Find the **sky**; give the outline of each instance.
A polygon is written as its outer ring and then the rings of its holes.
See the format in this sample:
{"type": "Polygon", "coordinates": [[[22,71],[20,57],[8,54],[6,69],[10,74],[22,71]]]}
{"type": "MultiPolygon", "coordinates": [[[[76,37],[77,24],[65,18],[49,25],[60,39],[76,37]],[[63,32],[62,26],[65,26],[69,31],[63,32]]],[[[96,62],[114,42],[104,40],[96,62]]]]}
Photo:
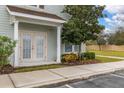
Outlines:
{"type": "Polygon", "coordinates": [[[106,33],[112,33],[116,31],[114,31],[117,27],[121,26],[124,26],[124,5],[112,5],[114,6],[110,5],[107,5],[104,10],[103,13],[104,13],[108,16],[105,18],[99,19],[99,23],[105,26],[105,30],[103,31],[106,33]]]}

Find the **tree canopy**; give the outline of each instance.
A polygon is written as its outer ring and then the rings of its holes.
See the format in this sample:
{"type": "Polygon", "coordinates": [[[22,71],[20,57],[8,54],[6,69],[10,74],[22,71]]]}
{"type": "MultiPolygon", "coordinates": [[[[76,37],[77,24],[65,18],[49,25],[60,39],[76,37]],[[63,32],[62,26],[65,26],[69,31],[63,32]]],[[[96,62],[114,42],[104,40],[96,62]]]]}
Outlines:
{"type": "Polygon", "coordinates": [[[62,39],[64,43],[68,43],[77,44],[81,44],[81,42],[85,42],[84,43],[88,40],[92,40],[91,39],[95,40],[100,32],[104,29],[104,26],[99,24],[99,23],[98,19],[101,18],[105,17],[105,13],[104,15],[103,12],[105,6],[101,6],[89,5],[68,5],[64,8],[63,12],[69,14],[70,16],[70,18],[67,23],[65,23],[63,28],[62,39]]]}
{"type": "Polygon", "coordinates": [[[70,18],[63,26],[62,39],[63,43],[67,43],[81,45],[82,41],[84,43],[88,40],[96,40],[98,36],[98,35],[104,28],[104,26],[100,24],[98,20],[101,18],[107,17],[106,16],[103,12],[103,11],[105,7],[106,6],[92,5],[69,5],[65,6],[65,7],[63,11],[63,13],[66,13],[70,15],[70,18]]]}

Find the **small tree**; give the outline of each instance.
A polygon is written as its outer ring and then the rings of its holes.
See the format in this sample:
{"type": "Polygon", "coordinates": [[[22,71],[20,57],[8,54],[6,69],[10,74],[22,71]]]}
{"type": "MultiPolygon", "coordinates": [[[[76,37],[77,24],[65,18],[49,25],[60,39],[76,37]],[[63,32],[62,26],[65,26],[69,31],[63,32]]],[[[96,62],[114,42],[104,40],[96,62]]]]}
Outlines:
{"type": "Polygon", "coordinates": [[[117,28],[115,33],[111,33],[109,36],[108,41],[109,44],[118,45],[124,45],[124,27],[119,27],[118,30],[117,28]]]}
{"type": "Polygon", "coordinates": [[[68,5],[64,8],[63,12],[69,14],[70,16],[70,18],[67,23],[65,23],[63,28],[62,39],[63,43],[67,43],[79,45],[80,46],[79,49],[79,56],[81,52],[81,43],[84,43],[89,40],[96,40],[98,36],[98,35],[104,28],[104,26],[99,24],[99,23],[98,19],[101,18],[105,17],[107,15],[103,14],[103,11],[105,6],[101,6],[89,5],[68,5]]]}
{"type": "Polygon", "coordinates": [[[101,45],[106,45],[106,41],[107,42],[104,35],[99,35],[99,36],[96,41],[97,41],[98,47],[99,45],[99,50],[101,50],[101,45]]]}
{"type": "Polygon", "coordinates": [[[8,64],[9,60],[8,62],[8,57],[14,52],[14,48],[16,45],[16,41],[10,39],[9,37],[5,36],[0,36],[0,65],[4,65],[8,64]]]}

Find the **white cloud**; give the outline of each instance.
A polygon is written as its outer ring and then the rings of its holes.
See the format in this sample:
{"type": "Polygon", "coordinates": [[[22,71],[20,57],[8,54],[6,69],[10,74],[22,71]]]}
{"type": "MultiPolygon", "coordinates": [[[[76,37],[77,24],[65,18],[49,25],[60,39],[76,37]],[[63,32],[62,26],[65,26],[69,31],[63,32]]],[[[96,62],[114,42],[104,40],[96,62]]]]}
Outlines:
{"type": "Polygon", "coordinates": [[[117,14],[112,17],[113,20],[124,21],[124,14],[117,14]]]}
{"type": "Polygon", "coordinates": [[[111,30],[116,28],[120,26],[124,26],[124,5],[116,5],[112,6],[106,6],[105,10],[109,12],[109,13],[113,15],[112,18],[106,18],[104,19],[109,26],[111,26],[111,30]]]}
{"type": "Polygon", "coordinates": [[[113,23],[114,27],[115,25],[118,26],[124,26],[124,14],[116,14],[112,17],[113,23]]]}
{"type": "Polygon", "coordinates": [[[104,18],[105,21],[109,23],[113,21],[109,18],[104,18]]]}
{"type": "Polygon", "coordinates": [[[107,11],[110,13],[124,13],[124,5],[107,5],[105,9],[107,11]]]}

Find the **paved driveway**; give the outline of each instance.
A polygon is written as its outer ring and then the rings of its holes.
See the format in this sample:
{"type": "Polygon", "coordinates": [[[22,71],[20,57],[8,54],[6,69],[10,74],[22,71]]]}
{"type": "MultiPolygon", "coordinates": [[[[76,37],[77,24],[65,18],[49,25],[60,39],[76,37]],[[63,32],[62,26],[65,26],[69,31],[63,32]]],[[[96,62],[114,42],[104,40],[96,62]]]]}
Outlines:
{"type": "Polygon", "coordinates": [[[84,80],[73,83],[65,84],[62,86],[57,86],[60,88],[124,88],[124,69],[123,71],[119,71],[111,74],[103,75],[95,77],[93,77],[87,80],[84,80]]]}

